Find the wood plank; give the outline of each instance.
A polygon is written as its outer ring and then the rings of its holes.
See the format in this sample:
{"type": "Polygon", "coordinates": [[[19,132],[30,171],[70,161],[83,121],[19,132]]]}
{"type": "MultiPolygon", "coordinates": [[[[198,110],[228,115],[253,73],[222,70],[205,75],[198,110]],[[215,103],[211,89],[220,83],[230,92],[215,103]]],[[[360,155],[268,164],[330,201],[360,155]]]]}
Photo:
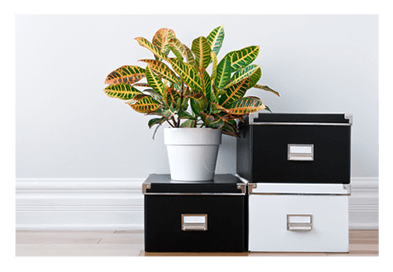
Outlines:
{"type": "Polygon", "coordinates": [[[111,231],[16,231],[16,256],[248,256],[252,257],[275,256],[379,256],[379,230],[349,230],[349,253],[327,253],[311,252],[307,253],[299,252],[231,252],[227,253],[223,252],[214,252],[210,253],[206,252],[177,253],[171,252],[145,252],[143,243],[144,235],[143,231],[111,231]]]}

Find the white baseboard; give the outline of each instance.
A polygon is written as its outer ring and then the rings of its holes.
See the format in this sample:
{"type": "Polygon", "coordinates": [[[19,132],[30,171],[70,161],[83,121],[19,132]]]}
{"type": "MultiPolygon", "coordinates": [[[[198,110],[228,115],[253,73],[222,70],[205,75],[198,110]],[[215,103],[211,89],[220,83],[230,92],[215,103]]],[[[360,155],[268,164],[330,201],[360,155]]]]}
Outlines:
{"type": "Polygon", "coordinates": [[[351,183],[351,187],[352,191],[351,195],[349,199],[349,229],[379,229],[379,183],[378,178],[352,178],[351,183]]]}
{"type": "MultiPolygon", "coordinates": [[[[144,178],[122,179],[115,178],[111,179],[16,179],[16,230],[143,230],[144,215],[142,185],[144,178]]],[[[350,229],[378,229],[378,178],[353,178],[351,182],[352,192],[349,203],[349,223],[350,229]]]]}
{"type": "Polygon", "coordinates": [[[16,230],[143,230],[143,206],[142,184],[145,178],[125,179],[17,179],[16,184],[16,230]]]}

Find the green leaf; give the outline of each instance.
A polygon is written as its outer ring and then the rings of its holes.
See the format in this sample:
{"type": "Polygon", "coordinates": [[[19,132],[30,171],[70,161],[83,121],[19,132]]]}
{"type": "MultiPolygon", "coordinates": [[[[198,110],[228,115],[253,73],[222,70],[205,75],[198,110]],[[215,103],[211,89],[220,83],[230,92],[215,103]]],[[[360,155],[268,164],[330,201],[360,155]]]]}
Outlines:
{"type": "Polygon", "coordinates": [[[194,127],[194,122],[195,124],[194,120],[190,120],[192,119],[188,120],[187,120],[180,125],[181,128],[194,127]]]}
{"type": "Polygon", "coordinates": [[[161,104],[150,96],[145,96],[140,99],[134,104],[130,103],[128,103],[134,110],[140,113],[146,113],[154,111],[158,109],[161,105],[161,104]]]}
{"type": "Polygon", "coordinates": [[[266,110],[267,110],[272,113],[271,109],[266,105],[265,104],[266,110]]]}
{"type": "Polygon", "coordinates": [[[152,137],[154,139],[156,133],[158,128],[162,125],[162,123],[168,120],[168,118],[167,117],[164,117],[160,118],[154,118],[150,120],[149,120],[148,124],[149,128],[152,128],[152,126],[157,125],[158,125],[155,130],[152,137]]]}
{"type": "Polygon", "coordinates": [[[208,68],[206,67],[210,64],[211,58],[211,48],[208,41],[205,37],[201,36],[193,40],[191,50],[195,55],[197,64],[200,68],[208,68]]]}
{"type": "Polygon", "coordinates": [[[188,97],[191,99],[190,103],[192,111],[198,116],[199,116],[202,111],[206,110],[208,103],[207,99],[204,95],[203,93],[197,93],[190,96],[188,97]]]}
{"type": "Polygon", "coordinates": [[[218,65],[217,70],[217,74],[215,80],[215,85],[216,85],[218,89],[223,89],[227,83],[230,79],[231,75],[231,67],[229,58],[223,58],[218,65]]]}
{"type": "Polygon", "coordinates": [[[194,89],[201,91],[203,91],[203,87],[201,81],[201,80],[195,67],[191,65],[178,60],[173,58],[169,60],[174,70],[188,86],[194,89]]]}
{"type": "Polygon", "coordinates": [[[253,86],[255,88],[262,89],[266,91],[272,92],[273,93],[277,95],[278,96],[279,96],[281,95],[277,92],[273,90],[269,87],[268,86],[264,86],[256,84],[253,86]]]}
{"type": "Polygon", "coordinates": [[[197,62],[196,64],[195,58],[192,52],[187,46],[183,44],[187,54],[187,60],[189,64],[196,67],[197,66],[197,62]]]}
{"type": "Polygon", "coordinates": [[[233,85],[230,87],[224,90],[225,94],[221,96],[219,100],[219,104],[225,107],[225,106],[230,104],[240,99],[244,96],[246,92],[249,88],[250,80],[249,78],[245,78],[245,79],[238,83],[233,85]]]}
{"type": "Polygon", "coordinates": [[[207,70],[203,70],[202,78],[202,82],[204,93],[209,102],[215,100],[215,96],[213,92],[212,93],[211,84],[211,79],[209,75],[206,71],[207,70]]]}
{"type": "Polygon", "coordinates": [[[180,119],[188,119],[195,120],[198,119],[189,113],[183,110],[180,110],[178,113],[179,120],[180,119]]]}
{"type": "Polygon", "coordinates": [[[229,121],[225,121],[224,123],[224,126],[221,128],[223,133],[230,136],[239,137],[238,133],[237,132],[237,125],[235,121],[233,120],[229,121]]]}
{"type": "Polygon", "coordinates": [[[166,102],[169,107],[176,108],[177,106],[177,102],[180,97],[179,93],[177,92],[172,88],[168,88],[167,90],[166,97],[165,95],[166,102]]]}
{"type": "Polygon", "coordinates": [[[123,65],[125,66],[120,67],[109,74],[106,78],[105,83],[107,84],[111,84],[126,83],[131,84],[137,82],[142,79],[145,75],[145,69],[142,68],[137,66],[123,65]]]}
{"type": "Polygon", "coordinates": [[[149,65],[148,64],[145,70],[146,77],[148,84],[152,87],[155,92],[162,96],[165,87],[163,83],[160,78],[153,73],[149,65]]]}
{"type": "Polygon", "coordinates": [[[138,37],[134,39],[141,45],[141,46],[146,48],[152,52],[158,60],[164,59],[167,60],[168,58],[158,47],[151,43],[146,39],[142,37],[138,37]]]}
{"type": "Polygon", "coordinates": [[[222,25],[216,28],[212,31],[210,33],[207,37],[208,42],[211,47],[212,52],[218,55],[219,52],[223,43],[224,38],[225,34],[224,33],[224,29],[222,25]]]}
{"type": "Polygon", "coordinates": [[[148,124],[149,128],[150,128],[155,125],[157,124],[161,125],[167,118],[165,117],[161,117],[163,118],[154,118],[149,120],[148,124]]]}
{"type": "Polygon", "coordinates": [[[239,70],[235,73],[234,74],[230,80],[226,85],[224,89],[231,87],[231,86],[240,82],[246,78],[250,78],[250,86],[248,87],[253,87],[252,83],[256,83],[255,79],[258,78],[258,81],[261,75],[261,70],[259,65],[250,65],[246,67],[239,70]],[[254,77],[251,76],[255,75],[254,76],[254,77]]]}
{"type": "Polygon", "coordinates": [[[184,59],[181,53],[176,49],[172,46],[169,46],[170,49],[174,54],[178,60],[183,61],[184,59]]]}
{"type": "Polygon", "coordinates": [[[259,98],[255,97],[243,97],[243,98],[232,103],[227,106],[226,107],[230,114],[235,115],[240,115],[242,116],[249,113],[262,110],[266,108],[266,107],[259,98]]]}
{"type": "Polygon", "coordinates": [[[211,109],[212,112],[217,114],[218,113],[228,113],[227,109],[220,105],[215,103],[211,103],[210,105],[211,109]]]}
{"type": "Polygon", "coordinates": [[[209,115],[205,113],[201,112],[200,115],[206,127],[217,129],[219,129],[223,127],[224,123],[223,119],[220,116],[216,115],[209,115]]]}
{"type": "Polygon", "coordinates": [[[250,83],[248,88],[250,88],[254,87],[257,82],[258,82],[262,75],[262,73],[261,68],[259,68],[255,71],[256,72],[252,74],[250,78],[250,83]]]}
{"type": "Polygon", "coordinates": [[[109,97],[118,98],[124,100],[128,100],[132,99],[137,95],[141,94],[143,93],[128,84],[122,83],[118,84],[116,84],[107,86],[104,90],[104,91],[109,97]]]}
{"type": "Polygon", "coordinates": [[[176,38],[175,32],[171,29],[165,28],[160,28],[155,34],[152,40],[152,42],[164,55],[168,55],[169,51],[169,41],[172,39],[176,38]]]}
{"type": "Polygon", "coordinates": [[[256,59],[259,53],[259,46],[251,46],[235,51],[229,52],[225,57],[229,57],[231,64],[231,72],[234,72],[241,68],[247,67],[250,64],[256,59]]]}
{"type": "Polygon", "coordinates": [[[146,93],[152,97],[152,98],[161,103],[163,102],[162,96],[154,91],[153,89],[148,89],[143,91],[145,92],[143,93],[146,93]]]}
{"type": "Polygon", "coordinates": [[[213,84],[214,86],[215,79],[217,75],[217,56],[213,51],[211,54],[212,63],[213,63],[211,78],[212,90],[213,88],[213,84]]]}
{"type": "MultiPolygon", "coordinates": [[[[178,40],[179,39],[174,38],[169,41],[169,46],[172,51],[177,57],[179,59],[182,61],[183,61],[183,57],[185,58],[187,63],[189,63],[189,54],[187,50],[185,45],[178,40]],[[180,54],[180,56],[177,55],[180,54]]],[[[192,57],[193,59],[193,56],[192,57]]]]}
{"type": "Polygon", "coordinates": [[[142,61],[148,63],[150,69],[161,77],[168,80],[169,81],[174,84],[178,83],[178,79],[175,73],[164,63],[160,61],[151,59],[142,59],[138,61],[142,61]]]}

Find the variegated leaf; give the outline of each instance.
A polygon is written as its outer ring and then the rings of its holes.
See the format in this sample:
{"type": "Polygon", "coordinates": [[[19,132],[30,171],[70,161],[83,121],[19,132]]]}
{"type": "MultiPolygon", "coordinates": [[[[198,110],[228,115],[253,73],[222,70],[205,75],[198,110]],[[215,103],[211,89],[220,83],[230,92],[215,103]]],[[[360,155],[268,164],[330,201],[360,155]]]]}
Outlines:
{"type": "Polygon", "coordinates": [[[250,82],[249,87],[250,88],[254,87],[257,82],[258,82],[262,75],[262,72],[260,67],[255,71],[256,72],[252,74],[250,78],[250,82]]]}
{"type": "Polygon", "coordinates": [[[239,70],[235,73],[234,74],[230,80],[223,89],[226,89],[240,82],[246,78],[250,78],[250,89],[253,85],[251,84],[255,85],[257,81],[256,81],[256,77],[258,81],[261,75],[261,70],[259,65],[250,65],[246,67],[239,70]],[[255,75],[254,76],[254,77],[251,76],[255,75]]]}
{"type": "Polygon", "coordinates": [[[161,77],[168,80],[169,81],[174,84],[178,83],[178,79],[175,73],[164,63],[160,61],[151,59],[143,59],[138,61],[140,61],[145,62],[149,64],[150,69],[161,77]]]}
{"type": "Polygon", "coordinates": [[[164,122],[168,120],[168,118],[167,117],[163,117],[161,118],[154,118],[150,120],[148,124],[149,128],[152,128],[152,126],[157,125],[157,126],[153,134],[152,138],[154,139],[156,133],[158,129],[162,124],[164,122]]]}
{"type": "Polygon", "coordinates": [[[228,113],[228,110],[222,106],[218,104],[214,103],[211,103],[210,106],[213,113],[219,113],[223,112],[224,113],[228,113]]]}
{"type": "Polygon", "coordinates": [[[148,124],[149,128],[150,128],[155,125],[157,124],[161,125],[163,122],[167,120],[167,118],[165,117],[161,117],[163,118],[154,118],[149,120],[148,124]]]}
{"type": "Polygon", "coordinates": [[[172,67],[175,71],[187,85],[193,89],[200,90],[198,91],[203,91],[203,87],[201,81],[201,80],[195,67],[191,65],[178,60],[172,58],[170,60],[172,67]]]}
{"type": "Polygon", "coordinates": [[[203,70],[202,78],[202,82],[204,93],[208,101],[213,101],[215,100],[215,96],[213,92],[212,93],[211,83],[211,79],[209,75],[206,70],[203,70]]]}
{"type": "Polygon", "coordinates": [[[279,93],[273,90],[269,87],[268,86],[264,86],[256,84],[253,86],[255,88],[262,89],[266,91],[272,92],[273,93],[277,95],[278,96],[280,96],[279,93]]]}
{"type": "Polygon", "coordinates": [[[156,92],[152,89],[146,89],[148,90],[144,90],[143,92],[148,94],[149,95],[154,99],[162,104],[162,102],[163,100],[161,95],[156,92]]]}
{"type": "Polygon", "coordinates": [[[160,78],[153,73],[150,67],[150,65],[147,65],[145,72],[147,81],[151,87],[152,87],[155,92],[162,96],[165,87],[163,83],[160,78]]]}
{"type": "Polygon", "coordinates": [[[229,52],[225,57],[229,57],[231,64],[231,73],[237,71],[238,69],[243,68],[247,66],[253,62],[257,57],[259,53],[259,46],[251,46],[235,51],[229,52]]]}
{"type": "Polygon", "coordinates": [[[223,127],[224,123],[224,122],[220,116],[214,114],[210,115],[209,115],[205,113],[201,112],[200,115],[206,127],[214,128],[215,129],[219,129],[223,127]]]}
{"type": "Polygon", "coordinates": [[[195,55],[197,64],[200,68],[208,68],[206,67],[210,64],[211,58],[211,48],[206,38],[202,36],[199,37],[193,40],[191,50],[195,55]]]}
{"type": "Polygon", "coordinates": [[[181,128],[187,128],[194,127],[195,121],[190,119],[188,120],[187,120],[180,125],[181,128]]]}
{"type": "Polygon", "coordinates": [[[104,90],[105,93],[109,96],[114,98],[118,98],[124,100],[128,100],[133,99],[136,95],[141,94],[142,94],[140,91],[133,87],[128,84],[122,83],[118,84],[116,84],[107,86],[104,90]]]}
{"type": "Polygon", "coordinates": [[[235,121],[233,120],[229,121],[225,121],[224,123],[224,126],[221,128],[223,133],[230,136],[239,137],[239,136],[237,132],[237,126],[235,121]],[[235,122],[234,124],[230,122],[235,122]]]}
{"type": "Polygon", "coordinates": [[[147,83],[136,83],[131,85],[134,86],[145,87],[149,87],[151,86],[147,83]]]}
{"type": "Polygon", "coordinates": [[[249,88],[250,80],[249,78],[245,78],[240,82],[236,84],[235,84],[228,88],[224,90],[225,94],[221,96],[219,100],[219,104],[225,107],[225,106],[234,102],[237,100],[241,99],[249,88]]]}
{"type": "Polygon", "coordinates": [[[125,65],[121,67],[120,67],[109,74],[106,78],[105,83],[108,84],[128,83],[129,84],[137,82],[142,79],[145,75],[145,71],[143,68],[136,66],[125,65]]]}
{"type": "Polygon", "coordinates": [[[215,85],[216,85],[218,89],[223,89],[227,83],[230,79],[231,75],[231,69],[230,62],[229,58],[225,58],[223,59],[222,59],[217,67],[217,74],[215,80],[215,85]]]}
{"type": "Polygon", "coordinates": [[[208,42],[211,47],[212,52],[213,52],[217,55],[218,55],[224,39],[224,29],[222,25],[216,28],[212,31],[210,33],[207,37],[208,42]]]}
{"type": "Polygon", "coordinates": [[[161,52],[159,48],[158,48],[153,44],[151,43],[146,39],[142,37],[139,37],[135,38],[139,44],[140,45],[150,50],[158,59],[159,60],[163,59],[167,60],[168,58],[165,54],[161,52]]]}
{"type": "Polygon", "coordinates": [[[193,116],[189,113],[187,111],[181,110],[178,113],[178,118],[181,119],[187,119],[196,120],[197,118],[193,116]]]}
{"type": "Polygon", "coordinates": [[[169,45],[170,50],[172,51],[178,60],[183,61],[184,61],[184,59],[182,55],[178,50],[173,47],[174,46],[169,45]]]}
{"type": "Polygon", "coordinates": [[[176,38],[175,32],[171,29],[165,28],[160,28],[155,34],[152,40],[152,42],[163,54],[168,55],[169,51],[169,46],[168,48],[169,40],[176,38]]]}
{"type": "Polygon", "coordinates": [[[189,64],[193,66],[197,66],[197,64],[195,60],[195,58],[192,52],[187,46],[183,44],[187,54],[187,59],[189,64]]]}
{"type": "MultiPolygon", "coordinates": [[[[211,82],[212,86],[214,85],[215,79],[217,75],[217,55],[213,52],[211,52],[211,57],[213,65],[212,70],[211,78],[211,82]]],[[[213,87],[212,88],[213,90],[213,87]]]]}
{"type": "Polygon", "coordinates": [[[207,98],[205,97],[203,93],[197,93],[190,96],[188,97],[192,100],[190,100],[190,105],[193,112],[198,116],[199,116],[201,111],[205,110],[207,108],[208,104],[207,98]]]}
{"type": "Polygon", "coordinates": [[[169,46],[174,53],[176,56],[176,54],[173,50],[173,49],[177,51],[177,52],[181,54],[181,56],[185,58],[185,62],[189,63],[188,59],[189,55],[184,44],[179,41],[178,39],[174,38],[169,41],[169,46]]]}
{"type": "Polygon", "coordinates": [[[255,97],[243,97],[243,98],[232,103],[227,106],[226,107],[230,114],[235,115],[240,115],[242,116],[249,113],[262,110],[266,108],[265,106],[259,98],[255,97]]]}
{"type": "Polygon", "coordinates": [[[135,103],[133,105],[132,103],[128,103],[134,110],[140,113],[148,113],[157,110],[161,105],[161,104],[150,96],[144,96],[135,103]]]}
{"type": "Polygon", "coordinates": [[[177,106],[177,102],[180,97],[179,93],[177,92],[172,88],[167,88],[167,90],[165,98],[166,102],[169,107],[175,108],[177,106]]]}

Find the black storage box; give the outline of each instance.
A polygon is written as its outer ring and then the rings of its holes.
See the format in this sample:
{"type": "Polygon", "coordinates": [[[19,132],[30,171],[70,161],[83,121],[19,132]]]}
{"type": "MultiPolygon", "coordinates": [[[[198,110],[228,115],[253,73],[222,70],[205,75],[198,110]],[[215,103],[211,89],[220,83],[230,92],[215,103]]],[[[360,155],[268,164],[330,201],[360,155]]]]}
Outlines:
{"type": "Polygon", "coordinates": [[[232,174],[216,175],[213,181],[175,181],[170,179],[170,175],[161,175],[151,174],[142,185],[144,196],[144,216],[145,252],[242,252],[248,250],[248,240],[247,236],[248,226],[247,210],[248,206],[246,189],[246,184],[232,174]]]}
{"type": "Polygon", "coordinates": [[[239,123],[239,137],[237,141],[237,174],[252,182],[279,183],[335,183],[350,184],[350,157],[352,114],[284,114],[262,113],[252,113],[245,119],[245,123],[239,123]]]}

